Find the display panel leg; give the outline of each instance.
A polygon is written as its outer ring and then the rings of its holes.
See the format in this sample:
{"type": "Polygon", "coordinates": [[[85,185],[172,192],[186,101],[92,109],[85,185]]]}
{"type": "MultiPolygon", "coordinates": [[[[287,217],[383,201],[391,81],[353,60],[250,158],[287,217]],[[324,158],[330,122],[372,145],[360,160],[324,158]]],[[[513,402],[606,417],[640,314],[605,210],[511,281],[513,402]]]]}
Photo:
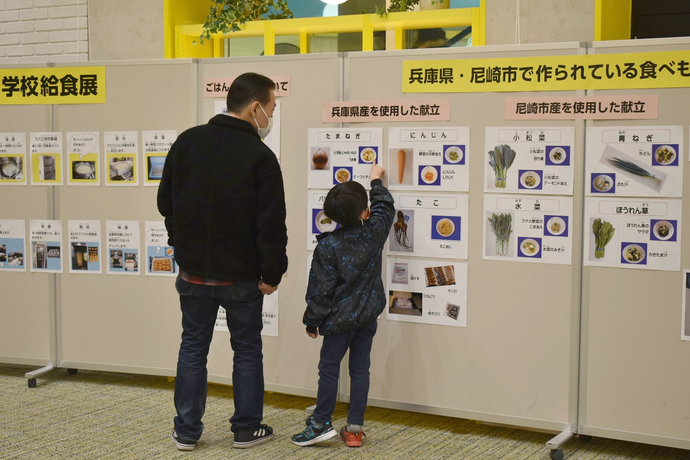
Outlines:
{"type": "Polygon", "coordinates": [[[567,430],[562,432],[547,442],[546,445],[550,450],[551,448],[550,457],[554,460],[561,460],[564,458],[564,454],[560,446],[568,441],[574,437],[574,435],[571,431],[567,430]]]}
{"type": "Polygon", "coordinates": [[[36,388],[36,377],[43,374],[47,373],[53,370],[54,368],[51,364],[42,368],[29,372],[25,373],[25,376],[28,380],[28,388],[36,388]]]}

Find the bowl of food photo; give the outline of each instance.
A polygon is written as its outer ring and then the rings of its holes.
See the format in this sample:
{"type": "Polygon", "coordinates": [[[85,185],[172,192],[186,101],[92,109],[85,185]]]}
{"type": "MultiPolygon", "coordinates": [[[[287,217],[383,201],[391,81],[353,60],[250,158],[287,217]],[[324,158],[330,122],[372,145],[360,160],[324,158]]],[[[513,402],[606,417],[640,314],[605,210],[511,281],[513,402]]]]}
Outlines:
{"type": "Polygon", "coordinates": [[[321,233],[333,231],[336,227],[336,223],[326,216],[323,210],[322,210],[317,213],[315,220],[315,226],[321,233]]]}
{"type": "Polygon", "coordinates": [[[554,216],[549,219],[546,224],[546,227],[549,233],[553,235],[561,235],[565,231],[566,227],[565,220],[560,217],[554,216]]]}
{"type": "Polygon", "coordinates": [[[454,222],[450,219],[446,218],[443,218],[438,220],[436,224],[436,231],[440,236],[445,237],[450,237],[455,231],[455,226],[454,222]]]}
{"type": "Polygon", "coordinates": [[[367,163],[371,163],[375,161],[376,159],[376,152],[374,149],[370,148],[365,148],[361,151],[360,156],[362,162],[367,163]]]}
{"type": "Polygon", "coordinates": [[[425,166],[421,172],[420,177],[423,182],[427,184],[431,184],[435,183],[438,177],[438,173],[437,169],[432,166],[425,166]]]}
{"type": "Polygon", "coordinates": [[[456,146],[450,146],[445,150],[444,154],[445,160],[449,163],[454,163],[452,164],[458,163],[462,160],[463,156],[463,152],[461,148],[456,146]]]}
{"type": "Polygon", "coordinates": [[[662,165],[669,165],[673,163],[676,159],[677,153],[674,147],[667,145],[662,145],[657,148],[654,153],[654,157],[657,162],[662,165]]]}
{"type": "Polygon", "coordinates": [[[646,255],[643,247],[637,244],[628,244],[623,248],[622,252],[622,256],[628,263],[635,264],[641,263],[645,258],[646,255]]]}
{"type": "Polygon", "coordinates": [[[600,192],[606,192],[612,189],[614,183],[612,177],[608,175],[604,174],[600,174],[595,176],[592,182],[594,189],[600,192]]]}
{"type": "Polygon", "coordinates": [[[654,224],[653,229],[653,233],[655,237],[659,240],[667,240],[673,237],[675,230],[674,226],[671,222],[663,220],[665,221],[658,221],[654,224]]]}
{"type": "Polygon", "coordinates": [[[351,179],[351,175],[348,169],[342,168],[340,168],[335,171],[335,178],[337,182],[342,183],[349,181],[351,179]]]}
{"type": "Polygon", "coordinates": [[[520,178],[520,182],[522,186],[529,189],[533,189],[539,186],[541,179],[538,173],[534,171],[525,171],[520,178]]]}
{"type": "Polygon", "coordinates": [[[549,157],[551,162],[555,164],[559,164],[563,163],[566,159],[566,153],[564,149],[560,147],[553,147],[549,152],[549,157]]]}
{"type": "Polygon", "coordinates": [[[530,257],[536,255],[539,251],[539,244],[536,240],[529,238],[522,240],[520,246],[520,250],[523,255],[530,257]]]}

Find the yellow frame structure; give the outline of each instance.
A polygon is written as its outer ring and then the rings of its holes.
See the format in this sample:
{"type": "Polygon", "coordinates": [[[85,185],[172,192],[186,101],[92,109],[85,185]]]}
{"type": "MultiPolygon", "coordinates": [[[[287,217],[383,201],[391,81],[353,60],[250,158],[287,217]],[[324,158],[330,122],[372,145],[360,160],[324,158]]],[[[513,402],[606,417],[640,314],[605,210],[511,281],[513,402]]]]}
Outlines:
{"type": "Polygon", "coordinates": [[[240,31],[225,35],[217,34],[212,36],[211,41],[202,45],[197,43],[203,29],[202,24],[178,25],[174,27],[174,51],[170,48],[170,43],[166,41],[166,57],[187,58],[223,57],[223,39],[228,38],[264,37],[264,55],[275,55],[275,36],[300,36],[300,53],[304,54],[309,53],[309,40],[311,35],[333,33],[353,33],[360,32],[362,36],[362,51],[373,51],[373,36],[375,31],[395,31],[395,49],[403,49],[404,41],[404,30],[409,29],[468,26],[472,26],[472,45],[481,46],[486,44],[485,26],[487,21],[484,0],[481,7],[474,8],[451,9],[397,13],[390,13],[384,17],[373,14],[351,15],[344,16],[252,21],[243,26],[240,31]]]}

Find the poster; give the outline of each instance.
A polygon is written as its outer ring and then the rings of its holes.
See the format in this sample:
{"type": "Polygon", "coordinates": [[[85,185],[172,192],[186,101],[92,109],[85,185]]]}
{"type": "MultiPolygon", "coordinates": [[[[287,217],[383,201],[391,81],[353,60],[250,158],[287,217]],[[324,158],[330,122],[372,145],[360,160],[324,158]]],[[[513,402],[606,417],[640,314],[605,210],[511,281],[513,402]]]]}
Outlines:
{"type": "Polygon", "coordinates": [[[387,261],[387,296],[386,319],[391,320],[461,327],[466,327],[467,313],[467,264],[449,261],[414,259],[389,257],[387,261]]]}
{"type": "Polygon", "coordinates": [[[388,141],[388,182],[391,190],[408,189],[417,189],[427,191],[469,191],[469,127],[450,127],[424,128],[389,128],[388,141]]]}
{"type": "Polygon", "coordinates": [[[145,221],[146,269],[146,275],[151,276],[176,276],[179,270],[174,258],[174,248],[168,245],[168,236],[164,221],[145,221]]]}
{"type": "Polygon", "coordinates": [[[517,262],[558,264],[571,265],[573,245],[572,241],[574,230],[572,197],[549,196],[537,197],[484,194],[483,249],[483,260],[501,260],[517,262]]]}
{"type": "Polygon", "coordinates": [[[574,127],[536,127],[532,128],[518,127],[486,127],[485,132],[485,173],[484,186],[485,192],[508,193],[572,195],[574,174],[574,127]]]}
{"type": "Polygon", "coordinates": [[[88,274],[98,274],[102,273],[101,264],[101,225],[99,220],[68,220],[68,227],[70,250],[70,262],[69,273],[88,274]]]}
{"type": "Polygon", "coordinates": [[[658,199],[602,197],[585,197],[584,265],[637,269],[650,269],[676,271],[680,271],[681,243],[682,201],[677,199],[662,200],[658,199]]]}
{"type": "Polygon", "coordinates": [[[58,132],[38,132],[30,134],[31,179],[31,185],[63,185],[63,146],[62,133],[58,132]]]}
{"type": "Polygon", "coordinates": [[[370,187],[370,173],[372,163],[381,164],[382,138],[382,128],[363,128],[359,129],[339,128],[324,129],[316,128],[310,128],[308,132],[307,172],[308,180],[308,188],[330,189],[336,184],[349,181],[356,181],[368,188],[370,187]]]}
{"type": "Polygon", "coordinates": [[[100,185],[100,134],[96,132],[67,132],[67,139],[68,165],[67,169],[68,185],[87,185],[96,186],[100,185]]]}
{"type": "MultiPolygon", "coordinates": [[[[279,335],[278,320],[279,308],[279,296],[280,288],[270,295],[264,297],[262,310],[263,328],[261,334],[263,336],[278,337],[279,335]]],[[[226,311],[222,306],[219,308],[214,329],[216,331],[220,331],[229,332],[227,324],[226,311]]]]}
{"type": "Polygon", "coordinates": [[[25,254],[25,220],[16,220],[2,219],[0,222],[0,270],[7,271],[26,271],[25,254]]]}
{"type": "MultiPolygon", "coordinates": [[[[274,153],[280,161],[280,145],[281,123],[281,101],[276,98],[276,104],[273,115],[273,125],[269,134],[263,141],[274,153]]],[[[214,115],[223,114],[228,114],[227,105],[226,100],[214,101],[214,115]]]]}
{"type": "Polygon", "coordinates": [[[0,184],[15,185],[26,185],[28,172],[26,136],[26,133],[0,133],[0,184]]]}
{"type": "Polygon", "coordinates": [[[467,259],[468,241],[468,195],[431,195],[400,192],[392,194],[395,202],[396,214],[388,241],[388,254],[459,259],[467,259]]]}
{"type": "Polygon", "coordinates": [[[314,250],[318,243],[317,238],[321,233],[330,232],[339,227],[339,224],[327,217],[323,210],[323,204],[327,195],[328,191],[320,191],[308,190],[308,213],[309,217],[307,221],[307,250],[314,250]]]}
{"type": "Polygon", "coordinates": [[[138,221],[106,221],[107,249],[106,255],[107,259],[107,274],[140,275],[140,230],[138,221]]]}
{"type": "Polygon", "coordinates": [[[106,186],[120,185],[121,186],[139,186],[138,145],[138,133],[134,131],[121,132],[104,132],[104,139],[105,156],[104,169],[104,176],[106,180],[106,186]]]}
{"type": "Polygon", "coordinates": [[[159,130],[157,131],[142,131],[142,138],[144,158],[144,186],[158,186],[161,180],[166,157],[177,136],[177,130],[159,130]]]}
{"type": "Polygon", "coordinates": [[[683,126],[624,127],[598,127],[588,128],[586,136],[585,189],[586,195],[642,197],[681,197],[683,181],[683,126]]]}
{"type": "Polygon", "coordinates": [[[63,273],[63,251],[62,222],[58,220],[30,220],[31,265],[31,272],[58,273],[63,273]]]}

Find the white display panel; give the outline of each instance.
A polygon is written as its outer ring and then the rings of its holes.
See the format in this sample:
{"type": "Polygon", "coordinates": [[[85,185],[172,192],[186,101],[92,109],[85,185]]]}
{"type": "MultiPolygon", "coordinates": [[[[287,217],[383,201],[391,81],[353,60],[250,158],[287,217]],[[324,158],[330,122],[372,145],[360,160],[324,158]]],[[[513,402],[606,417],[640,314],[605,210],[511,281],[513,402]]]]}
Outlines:
{"type": "Polygon", "coordinates": [[[584,240],[585,254],[584,265],[637,269],[651,269],[676,271],[680,270],[681,247],[682,201],[677,199],[661,200],[605,197],[588,197],[585,201],[585,225],[584,240]],[[602,245],[603,231],[608,228],[613,230],[611,237],[602,245]],[[602,229],[599,225],[609,223],[602,229]],[[595,236],[595,228],[599,237],[595,236]]]}
{"type": "Polygon", "coordinates": [[[635,126],[619,127],[594,127],[587,129],[585,176],[585,193],[592,196],[597,195],[667,197],[681,197],[683,177],[683,126],[657,126],[651,127],[635,126]]]}
{"type": "Polygon", "coordinates": [[[461,191],[465,192],[469,190],[469,155],[468,149],[470,144],[469,127],[418,127],[416,128],[389,128],[388,137],[388,167],[389,175],[388,182],[391,190],[420,190],[437,192],[442,191],[461,191]]]}
{"type": "Polygon", "coordinates": [[[467,326],[467,263],[422,259],[388,257],[387,261],[388,267],[386,285],[388,289],[388,302],[385,317],[389,320],[462,327],[467,326]]]}
{"type": "Polygon", "coordinates": [[[307,166],[308,188],[330,189],[336,184],[353,180],[358,182],[368,188],[370,184],[370,172],[372,163],[381,164],[382,138],[382,128],[341,129],[336,128],[326,129],[308,128],[308,145],[307,166]]]}
{"type": "Polygon", "coordinates": [[[388,242],[388,255],[403,255],[460,259],[467,259],[468,233],[468,195],[435,194],[435,195],[410,192],[392,193],[395,202],[396,214],[388,242]]]}
{"type": "Polygon", "coordinates": [[[485,132],[485,192],[540,194],[552,194],[573,195],[574,164],[574,127],[569,127],[486,127],[485,132]],[[502,152],[514,152],[510,166],[504,161],[506,167],[495,169],[490,162],[498,163],[491,155],[497,156],[501,151],[504,158],[511,154],[502,152]]]}
{"type": "Polygon", "coordinates": [[[573,199],[569,197],[550,196],[534,197],[486,194],[484,198],[484,217],[483,227],[484,231],[483,258],[491,260],[509,260],[514,262],[545,263],[569,265],[572,259],[573,215],[573,199]]]}

